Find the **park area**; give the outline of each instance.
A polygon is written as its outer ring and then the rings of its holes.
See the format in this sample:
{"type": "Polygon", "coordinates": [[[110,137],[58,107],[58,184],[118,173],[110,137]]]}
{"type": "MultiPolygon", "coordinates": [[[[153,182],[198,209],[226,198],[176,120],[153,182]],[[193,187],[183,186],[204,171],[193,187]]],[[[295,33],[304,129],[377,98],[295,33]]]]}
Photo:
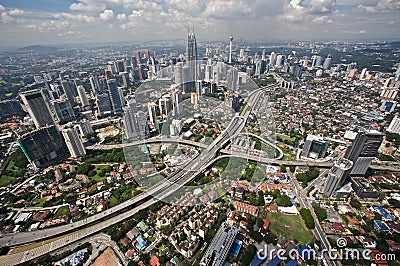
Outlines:
{"type": "Polygon", "coordinates": [[[275,213],[271,212],[267,214],[266,219],[270,221],[270,228],[271,232],[278,236],[282,235],[288,240],[292,240],[300,244],[307,244],[312,240],[313,236],[311,230],[307,229],[300,215],[287,215],[280,213],[275,213]]]}

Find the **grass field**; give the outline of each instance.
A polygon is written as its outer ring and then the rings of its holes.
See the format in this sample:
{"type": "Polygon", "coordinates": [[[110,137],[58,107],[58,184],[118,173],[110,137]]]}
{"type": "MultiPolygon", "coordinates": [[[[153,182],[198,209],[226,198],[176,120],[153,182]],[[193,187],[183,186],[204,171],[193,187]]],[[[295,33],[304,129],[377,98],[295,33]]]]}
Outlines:
{"type": "Polygon", "coordinates": [[[292,144],[295,140],[296,139],[289,136],[277,133],[276,136],[277,140],[281,140],[283,143],[285,140],[288,141],[289,143],[292,142],[292,144]]]}
{"type": "Polygon", "coordinates": [[[66,215],[67,217],[70,214],[68,206],[64,206],[59,208],[58,208],[55,214],[55,217],[58,217],[66,215]]]}
{"type": "Polygon", "coordinates": [[[300,244],[307,243],[313,238],[312,232],[306,228],[304,223],[300,215],[285,215],[281,213],[273,213],[269,212],[265,218],[271,222],[270,228],[271,232],[272,232],[278,236],[283,235],[288,240],[292,240],[300,244]]]}
{"type": "Polygon", "coordinates": [[[8,176],[4,175],[0,176],[0,187],[5,187],[9,185],[14,179],[15,181],[15,177],[8,176]]]}

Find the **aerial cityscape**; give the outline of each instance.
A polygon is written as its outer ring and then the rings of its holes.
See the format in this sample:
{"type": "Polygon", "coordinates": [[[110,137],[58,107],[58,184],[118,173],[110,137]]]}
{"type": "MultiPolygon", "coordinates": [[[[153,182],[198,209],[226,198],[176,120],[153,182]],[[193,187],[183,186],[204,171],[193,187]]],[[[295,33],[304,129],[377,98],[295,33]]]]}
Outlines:
{"type": "Polygon", "coordinates": [[[400,107],[398,103],[400,83],[400,2],[395,0],[347,1],[338,0],[247,1],[216,0],[194,1],[178,0],[152,1],[106,0],[52,1],[0,1],[0,30],[4,37],[0,42],[0,265],[124,265],[277,266],[318,265],[329,266],[362,265],[400,265],[400,107]]]}

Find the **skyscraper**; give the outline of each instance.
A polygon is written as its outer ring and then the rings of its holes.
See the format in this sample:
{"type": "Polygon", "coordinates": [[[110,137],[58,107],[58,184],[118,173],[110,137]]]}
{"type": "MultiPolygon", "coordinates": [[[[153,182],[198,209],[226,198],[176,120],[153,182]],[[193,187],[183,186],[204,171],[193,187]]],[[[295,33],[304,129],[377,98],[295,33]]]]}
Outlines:
{"type": "Polygon", "coordinates": [[[350,174],[357,176],[363,176],[366,172],[369,167],[371,162],[378,154],[378,150],[382,142],[384,134],[381,132],[374,130],[368,130],[370,131],[359,132],[351,146],[348,148],[344,157],[345,158],[353,162],[353,167],[350,174]]]}
{"type": "Polygon", "coordinates": [[[233,63],[232,62],[232,50],[233,42],[233,38],[232,34],[229,38],[230,42],[229,47],[229,64],[233,63]]]}
{"type": "Polygon", "coordinates": [[[141,135],[139,134],[141,133],[138,121],[137,114],[136,101],[132,99],[128,103],[125,112],[123,120],[124,130],[126,137],[129,140],[134,140],[139,139],[141,135]]]}
{"type": "Polygon", "coordinates": [[[85,119],[83,120],[74,126],[74,127],[80,135],[82,137],[89,135],[87,134],[92,134],[94,132],[91,123],[87,120],[85,119]]]}
{"type": "Polygon", "coordinates": [[[73,88],[68,80],[62,80],[61,83],[62,88],[67,98],[71,105],[72,106],[74,106],[75,103],[74,98],[75,93],[73,88]]]}
{"type": "Polygon", "coordinates": [[[32,119],[36,127],[38,128],[42,127],[46,125],[56,125],[51,113],[50,109],[41,90],[37,89],[38,90],[33,90],[21,93],[20,95],[23,102],[26,105],[28,113],[32,119]]]}
{"type": "Polygon", "coordinates": [[[323,68],[326,70],[330,68],[332,60],[332,56],[330,53],[325,60],[323,64],[323,68]]]}
{"type": "Polygon", "coordinates": [[[332,196],[337,189],[343,186],[353,165],[353,164],[350,160],[343,158],[341,158],[336,161],[335,162],[332,168],[331,168],[325,181],[323,194],[328,197],[332,196]]]}
{"type": "Polygon", "coordinates": [[[29,162],[36,168],[44,168],[49,166],[67,157],[67,149],[63,139],[60,133],[54,125],[50,126],[46,126],[32,132],[27,133],[21,137],[18,141],[18,143],[29,162]]]}
{"type": "Polygon", "coordinates": [[[76,129],[74,128],[66,128],[62,130],[62,134],[64,138],[67,147],[71,156],[71,157],[76,158],[80,157],[86,154],[86,151],[84,147],[81,139],[76,129]]]}
{"type": "Polygon", "coordinates": [[[187,45],[186,52],[186,60],[187,62],[192,61],[197,61],[197,45],[196,38],[194,32],[189,32],[188,35],[187,45]]]}
{"type": "Polygon", "coordinates": [[[69,102],[66,98],[61,98],[63,99],[60,99],[52,101],[52,105],[54,109],[53,109],[57,119],[59,123],[62,123],[69,122],[75,119],[75,114],[72,107],[69,102]]]}
{"type": "Polygon", "coordinates": [[[113,111],[116,114],[122,113],[122,105],[121,100],[120,93],[117,87],[116,82],[114,79],[109,79],[111,80],[107,80],[108,90],[110,98],[113,111]]]}
{"type": "Polygon", "coordinates": [[[110,114],[112,110],[112,108],[109,95],[107,93],[103,93],[101,94],[97,94],[96,97],[96,102],[98,111],[98,115],[102,116],[108,114],[110,114]]]}
{"type": "Polygon", "coordinates": [[[311,158],[316,159],[324,157],[326,153],[328,148],[329,142],[327,141],[322,137],[317,136],[313,135],[308,135],[305,141],[305,143],[302,151],[301,154],[302,157],[307,157],[311,158]]]}
{"type": "Polygon", "coordinates": [[[196,90],[195,86],[195,82],[198,78],[197,59],[198,61],[197,50],[197,43],[196,38],[194,32],[189,32],[188,35],[187,45],[186,52],[186,65],[188,68],[183,67],[183,71],[184,91],[186,93],[194,92],[196,90]]]}
{"type": "Polygon", "coordinates": [[[89,105],[89,101],[85,91],[85,88],[81,85],[80,84],[77,88],[79,97],[81,104],[82,107],[88,106],[89,105]]]}

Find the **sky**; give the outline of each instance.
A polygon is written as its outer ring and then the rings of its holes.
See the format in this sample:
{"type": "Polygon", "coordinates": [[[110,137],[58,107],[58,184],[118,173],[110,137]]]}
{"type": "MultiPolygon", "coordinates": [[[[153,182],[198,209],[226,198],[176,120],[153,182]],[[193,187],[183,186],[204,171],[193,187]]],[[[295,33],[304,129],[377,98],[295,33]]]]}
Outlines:
{"type": "Polygon", "coordinates": [[[303,41],[326,40],[335,40],[400,39],[400,0],[0,0],[0,46],[12,46],[21,47],[26,45],[43,44],[124,42],[139,42],[143,41],[185,39],[189,27],[194,28],[198,40],[228,40],[229,35],[249,41],[299,40],[303,41]]]}

